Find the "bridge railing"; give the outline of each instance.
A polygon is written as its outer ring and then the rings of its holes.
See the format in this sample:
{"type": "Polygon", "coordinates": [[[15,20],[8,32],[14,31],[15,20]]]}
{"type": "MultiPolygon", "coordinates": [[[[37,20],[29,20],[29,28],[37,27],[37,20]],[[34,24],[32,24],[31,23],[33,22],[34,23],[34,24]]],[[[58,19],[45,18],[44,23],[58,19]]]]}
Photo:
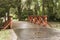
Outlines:
{"type": "Polygon", "coordinates": [[[28,16],[28,21],[30,21],[32,23],[45,26],[48,24],[47,21],[47,16],[28,16]]]}
{"type": "Polygon", "coordinates": [[[3,28],[3,29],[12,28],[12,16],[9,16],[9,18],[5,23],[4,21],[3,28]]]}

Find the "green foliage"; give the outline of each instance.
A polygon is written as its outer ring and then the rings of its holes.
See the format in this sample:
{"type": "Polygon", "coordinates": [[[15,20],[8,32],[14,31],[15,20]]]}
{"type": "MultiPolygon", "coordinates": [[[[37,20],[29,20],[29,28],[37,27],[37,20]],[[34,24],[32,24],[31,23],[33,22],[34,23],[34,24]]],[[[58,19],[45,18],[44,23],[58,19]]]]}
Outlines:
{"type": "Polygon", "coordinates": [[[9,17],[9,13],[15,16],[12,17],[17,18],[20,20],[24,20],[30,15],[40,15],[38,16],[43,15],[47,15],[49,20],[60,20],[60,0],[0,0],[0,17],[6,16],[5,15],[6,11],[7,12],[9,17]]]}
{"type": "Polygon", "coordinates": [[[0,6],[0,18],[4,16],[5,14],[5,8],[1,8],[0,6]],[[3,15],[3,13],[4,13],[4,14],[3,15]]]}

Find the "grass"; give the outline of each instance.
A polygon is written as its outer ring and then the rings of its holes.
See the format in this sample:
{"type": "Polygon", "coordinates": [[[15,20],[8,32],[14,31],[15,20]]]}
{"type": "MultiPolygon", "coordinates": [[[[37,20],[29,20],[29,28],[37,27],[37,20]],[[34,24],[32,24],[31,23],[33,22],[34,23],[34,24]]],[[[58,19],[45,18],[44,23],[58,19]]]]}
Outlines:
{"type": "Polygon", "coordinates": [[[8,30],[4,30],[0,31],[0,40],[10,40],[10,31],[8,30]]]}

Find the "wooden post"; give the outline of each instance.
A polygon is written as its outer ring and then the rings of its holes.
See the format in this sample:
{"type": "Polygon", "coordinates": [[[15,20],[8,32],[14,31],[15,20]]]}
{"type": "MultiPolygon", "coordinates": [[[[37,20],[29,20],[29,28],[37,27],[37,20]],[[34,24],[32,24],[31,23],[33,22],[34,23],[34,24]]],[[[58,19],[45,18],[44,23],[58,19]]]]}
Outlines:
{"type": "Polygon", "coordinates": [[[40,25],[41,23],[41,16],[37,16],[37,20],[36,24],[40,25]]]}
{"type": "Polygon", "coordinates": [[[34,25],[37,21],[37,16],[34,16],[33,21],[34,25]]]}
{"type": "Polygon", "coordinates": [[[42,20],[43,24],[42,22],[43,26],[47,26],[48,22],[47,24],[47,16],[43,16],[43,22],[42,20]]]}
{"type": "Polygon", "coordinates": [[[10,23],[9,27],[10,26],[11,29],[12,27],[12,16],[9,16],[10,23]]]}

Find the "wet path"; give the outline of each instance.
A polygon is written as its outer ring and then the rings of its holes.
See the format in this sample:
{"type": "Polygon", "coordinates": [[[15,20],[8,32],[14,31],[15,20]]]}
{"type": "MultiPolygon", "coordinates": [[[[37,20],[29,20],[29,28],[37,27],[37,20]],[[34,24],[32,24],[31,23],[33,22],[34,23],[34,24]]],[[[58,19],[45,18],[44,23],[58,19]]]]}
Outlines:
{"type": "Polygon", "coordinates": [[[24,23],[20,22],[22,23],[15,24],[16,26],[14,29],[15,32],[18,38],[17,40],[60,40],[60,30],[52,28],[42,27],[38,25],[33,24],[25,22],[24,23]],[[20,26],[19,27],[16,25],[20,24],[20,26]],[[24,26],[24,24],[25,24],[25,25],[24,26]],[[25,28],[25,26],[26,26],[26,27],[25,28]],[[15,30],[15,28],[16,28],[16,29],[15,30]]]}

